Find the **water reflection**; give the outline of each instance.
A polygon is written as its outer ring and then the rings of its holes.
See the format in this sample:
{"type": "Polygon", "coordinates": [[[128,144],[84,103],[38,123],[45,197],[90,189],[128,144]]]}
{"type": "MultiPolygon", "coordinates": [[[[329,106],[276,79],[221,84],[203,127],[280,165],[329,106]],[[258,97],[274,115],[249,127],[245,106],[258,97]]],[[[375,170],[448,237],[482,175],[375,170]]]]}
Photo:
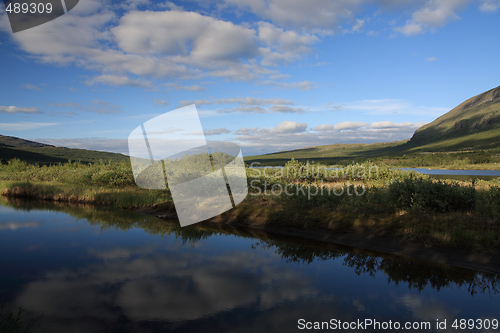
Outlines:
{"type": "Polygon", "coordinates": [[[63,205],[41,202],[12,201],[0,207],[0,244],[1,254],[0,291],[6,295],[7,305],[12,308],[22,305],[33,316],[45,313],[40,323],[46,332],[107,332],[111,331],[148,332],[160,330],[191,332],[206,331],[225,332],[295,331],[298,318],[323,321],[332,319],[351,320],[366,318],[401,320],[451,318],[461,315],[488,316],[498,313],[498,276],[474,271],[332,245],[273,235],[250,229],[204,224],[181,228],[177,222],[121,211],[103,210],[82,206],[63,205]]]}

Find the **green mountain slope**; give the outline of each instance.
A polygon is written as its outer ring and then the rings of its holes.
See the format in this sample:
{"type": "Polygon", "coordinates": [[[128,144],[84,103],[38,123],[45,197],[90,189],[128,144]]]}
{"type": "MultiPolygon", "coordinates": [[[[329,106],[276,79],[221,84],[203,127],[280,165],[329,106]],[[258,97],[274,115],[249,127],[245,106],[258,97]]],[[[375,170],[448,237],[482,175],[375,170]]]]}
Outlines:
{"type": "Polygon", "coordinates": [[[65,163],[69,160],[74,161],[79,161],[86,164],[91,163],[96,163],[100,161],[114,161],[116,162],[130,159],[129,157],[121,154],[81,149],[73,149],[54,146],[9,136],[4,136],[0,135],[0,162],[5,164],[10,160],[16,158],[32,164],[50,164],[65,163]]]}
{"type": "Polygon", "coordinates": [[[452,150],[485,149],[500,147],[500,86],[469,99],[442,116],[430,123],[419,128],[407,144],[408,148],[431,151],[442,150],[452,150]]]}
{"type": "Polygon", "coordinates": [[[367,159],[379,157],[393,157],[413,153],[463,151],[491,149],[500,149],[500,86],[469,99],[434,121],[418,129],[410,140],[385,143],[365,144],[338,144],[306,148],[263,155],[245,157],[245,162],[250,163],[258,161],[270,165],[282,165],[293,157],[302,160],[312,159],[318,162],[327,163],[335,163],[352,159],[367,159]]]}
{"type": "Polygon", "coordinates": [[[36,148],[43,147],[54,147],[54,146],[32,141],[10,136],[6,136],[0,135],[0,146],[7,147],[15,148],[28,147],[36,148]]]}

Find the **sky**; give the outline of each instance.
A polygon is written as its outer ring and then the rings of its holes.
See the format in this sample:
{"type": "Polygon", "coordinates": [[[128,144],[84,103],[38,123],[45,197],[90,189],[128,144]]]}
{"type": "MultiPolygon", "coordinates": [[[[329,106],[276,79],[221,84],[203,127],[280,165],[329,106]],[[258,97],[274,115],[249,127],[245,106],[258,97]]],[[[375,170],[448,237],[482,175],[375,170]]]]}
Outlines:
{"type": "Polygon", "coordinates": [[[500,85],[500,0],[220,0],[162,1],[142,0],[113,1],[80,0],[76,7],[63,16],[42,25],[13,34],[4,6],[0,4],[0,58],[3,64],[0,79],[0,134],[66,147],[128,153],[127,138],[136,127],[156,116],[195,103],[207,139],[237,143],[245,156],[327,144],[384,142],[408,139],[416,129],[442,115],[469,98],[500,85]]]}

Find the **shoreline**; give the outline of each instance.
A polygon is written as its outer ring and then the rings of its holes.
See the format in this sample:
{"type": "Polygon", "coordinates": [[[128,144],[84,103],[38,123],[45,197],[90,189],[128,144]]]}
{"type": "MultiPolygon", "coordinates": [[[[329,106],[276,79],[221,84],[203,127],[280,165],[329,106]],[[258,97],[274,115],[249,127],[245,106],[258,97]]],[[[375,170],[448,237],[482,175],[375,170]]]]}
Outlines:
{"type": "MultiPolygon", "coordinates": [[[[455,239],[457,230],[464,232],[474,232],[480,228],[490,226],[495,234],[498,229],[498,218],[487,219],[479,214],[463,212],[437,213],[421,213],[409,211],[399,211],[392,213],[363,212],[352,208],[310,207],[297,206],[294,202],[288,203],[266,195],[258,196],[249,195],[241,204],[230,210],[203,222],[199,226],[210,225],[217,228],[230,226],[250,228],[276,234],[394,254],[417,259],[498,274],[500,273],[500,251],[497,238],[486,242],[487,238],[470,238],[464,237],[455,239]],[[459,225],[465,229],[454,229],[459,225]]],[[[89,204],[96,207],[113,207],[155,216],[164,219],[177,220],[173,201],[162,192],[134,189],[115,190],[100,188],[96,193],[89,195],[91,188],[86,188],[80,193],[70,186],[66,185],[31,184],[11,182],[1,193],[6,197],[89,204]],[[137,201],[138,197],[148,200],[137,201]]]]}
{"type": "MultiPolygon", "coordinates": [[[[500,251],[494,251],[487,253],[481,253],[470,250],[454,249],[439,247],[432,247],[419,243],[400,240],[389,237],[371,234],[362,234],[351,232],[336,232],[323,229],[302,229],[290,227],[278,228],[266,225],[262,221],[249,219],[239,219],[235,216],[229,219],[222,214],[198,223],[202,227],[207,227],[219,229],[232,228],[245,228],[277,235],[312,241],[318,241],[323,243],[344,246],[365,251],[373,251],[385,254],[406,257],[434,263],[475,270],[488,273],[500,274],[500,251]]],[[[176,214],[165,210],[149,207],[135,210],[134,211],[142,214],[151,215],[161,219],[169,219],[176,218],[176,214]]]]}

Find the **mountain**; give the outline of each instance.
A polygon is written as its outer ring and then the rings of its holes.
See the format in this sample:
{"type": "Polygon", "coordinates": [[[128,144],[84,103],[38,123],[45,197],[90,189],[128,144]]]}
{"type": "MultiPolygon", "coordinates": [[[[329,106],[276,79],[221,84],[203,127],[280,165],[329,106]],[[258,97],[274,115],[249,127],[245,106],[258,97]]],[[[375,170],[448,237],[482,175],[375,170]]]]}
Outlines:
{"type": "Polygon", "coordinates": [[[337,144],[299,149],[262,155],[245,157],[245,163],[260,162],[270,165],[282,165],[293,157],[302,160],[314,160],[325,163],[334,163],[354,159],[367,159],[386,156],[400,156],[410,153],[464,151],[500,148],[500,86],[468,99],[442,116],[416,130],[411,139],[397,142],[366,144],[337,144]]]}
{"type": "Polygon", "coordinates": [[[101,161],[113,161],[117,162],[130,159],[129,157],[121,154],[81,149],[73,149],[62,147],[58,147],[15,137],[0,135],[0,163],[6,163],[10,160],[16,158],[32,164],[45,164],[45,165],[61,163],[65,163],[69,160],[74,161],[79,161],[86,164],[91,163],[95,163],[101,161]]]}
{"type": "Polygon", "coordinates": [[[428,124],[423,126],[416,131],[408,143],[407,146],[413,150],[426,150],[430,151],[443,150],[458,150],[481,149],[496,148],[500,146],[500,86],[468,99],[447,113],[428,124]]]}
{"type": "Polygon", "coordinates": [[[44,147],[54,147],[54,146],[32,141],[10,136],[6,136],[0,135],[0,146],[7,147],[15,148],[26,147],[31,147],[35,148],[44,147]]]}

